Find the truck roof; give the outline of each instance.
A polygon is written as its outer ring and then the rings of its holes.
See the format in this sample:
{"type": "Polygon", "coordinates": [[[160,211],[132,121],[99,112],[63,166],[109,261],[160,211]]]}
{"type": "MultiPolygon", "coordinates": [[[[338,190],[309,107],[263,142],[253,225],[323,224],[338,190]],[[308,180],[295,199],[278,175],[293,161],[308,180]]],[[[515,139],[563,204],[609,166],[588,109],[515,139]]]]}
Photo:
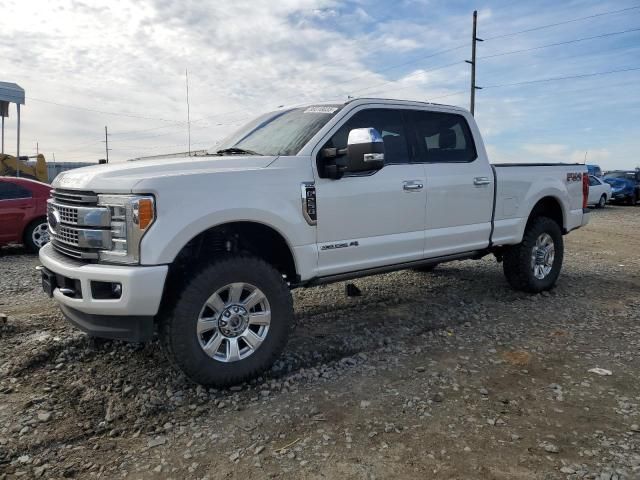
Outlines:
{"type": "Polygon", "coordinates": [[[346,105],[351,104],[360,105],[358,104],[378,103],[399,105],[416,106],[420,107],[429,106],[436,106],[462,112],[467,112],[465,108],[457,106],[424,101],[386,98],[367,97],[359,97],[346,100],[347,101],[329,101],[307,102],[291,106],[283,106],[279,108],[301,107],[317,105],[336,105],[341,104],[346,105]]]}

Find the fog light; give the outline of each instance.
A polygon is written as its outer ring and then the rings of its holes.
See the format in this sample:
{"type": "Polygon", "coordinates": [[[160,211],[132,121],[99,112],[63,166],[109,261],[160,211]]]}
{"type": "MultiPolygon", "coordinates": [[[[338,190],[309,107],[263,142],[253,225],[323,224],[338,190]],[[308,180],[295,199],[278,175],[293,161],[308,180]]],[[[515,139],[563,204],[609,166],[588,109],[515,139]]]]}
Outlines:
{"type": "Polygon", "coordinates": [[[114,282],[110,282],[92,281],[91,286],[92,298],[99,300],[110,300],[117,299],[121,298],[122,294],[122,284],[114,282]]]}

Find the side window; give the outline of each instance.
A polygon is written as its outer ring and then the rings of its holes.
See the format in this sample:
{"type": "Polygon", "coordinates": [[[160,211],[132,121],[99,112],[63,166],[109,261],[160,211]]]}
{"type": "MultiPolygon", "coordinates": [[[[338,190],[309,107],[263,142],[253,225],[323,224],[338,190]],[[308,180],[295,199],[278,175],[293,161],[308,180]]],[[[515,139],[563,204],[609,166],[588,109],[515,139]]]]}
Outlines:
{"type": "Polygon", "coordinates": [[[31,198],[32,196],[31,192],[27,189],[15,184],[7,182],[0,182],[0,200],[8,200],[26,198],[31,198]]]}
{"type": "Polygon", "coordinates": [[[412,123],[417,139],[420,154],[424,161],[432,163],[454,163],[471,162],[477,158],[477,154],[472,134],[466,121],[463,116],[454,114],[436,112],[416,111],[412,113],[412,123]]]}
{"type": "Polygon", "coordinates": [[[589,178],[589,182],[590,186],[596,186],[600,185],[600,183],[594,176],[590,176],[589,178]]]}
{"type": "Polygon", "coordinates": [[[368,109],[360,111],[355,114],[344,124],[339,129],[324,146],[326,148],[334,148],[343,149],[347,147],[347,140],[350,130],[357,128],[362,128],[373,127],[382,135],[385,147],[385,164],[409,163],[410,157],[407,145],[406,129],[404,124],[402,111],[390,109],[368,109]]]}

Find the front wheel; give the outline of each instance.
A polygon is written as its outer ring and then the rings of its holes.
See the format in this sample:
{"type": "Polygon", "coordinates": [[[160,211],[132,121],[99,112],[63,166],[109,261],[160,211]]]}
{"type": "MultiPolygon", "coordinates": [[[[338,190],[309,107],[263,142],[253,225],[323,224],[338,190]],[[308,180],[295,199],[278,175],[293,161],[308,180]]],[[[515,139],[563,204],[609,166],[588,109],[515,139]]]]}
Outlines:
{"type": "Polygon", "coordinates": [[[627,204],[631,206],[635,206],[637,204],[638,198],[637,193],[634,192],[627,200],[627,204]]]}
{"type": "Polygon", "coordinates": [[[509,283],[514,289],[534,293],[538,293],[553,288],[560,273],[563,260],[563,239],[560,227],[554,220],[546,217],[539,217],[531,220],[526,229],[521,243],[508,248],[504,255],[503,262],[504,273],[509,283]]]}
{"type": "Polygon", "coordinates": [[[601,208],[599,209],[605,208],[606,204],[606,196],[604,193],[600,198],[600,199],[597,205],[597,208],[601,208]]]}
{"type": "Polygon", "coordinates": [[[194,276],[184,287],[172,309],[160,318],[160,338],[169,360],[195,382],[220,387],[238,383],[251,379],[270,367],[283,350],[293,323],[293,310],[291,294],[280,273],[270,265],[259,258],[241,256],[225,258],[215,261],[194,276]]]}

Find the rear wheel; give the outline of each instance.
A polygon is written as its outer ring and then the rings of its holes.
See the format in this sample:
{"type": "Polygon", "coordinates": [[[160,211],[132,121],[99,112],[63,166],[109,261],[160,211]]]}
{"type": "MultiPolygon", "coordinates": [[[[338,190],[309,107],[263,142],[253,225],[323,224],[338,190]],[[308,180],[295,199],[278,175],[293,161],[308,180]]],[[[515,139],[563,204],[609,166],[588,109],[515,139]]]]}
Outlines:
{"type": "Polygon", "coordinates": [[[605,208],[606,204],[606,196],[604,193],[600,198],[598,204],[595,206],[598,208],[605,208]]]}
{"type": "Polygon", "coordinates": [[[44,245],[49,242],[49,232],[46,218],[41,218],[33,221],[26,229],[24,235],[24,244],[27,250],[34,253],[38,251],[44,245]]]}
{"type": "Polygon", "coordinates": [[[530,221],[526,229],[521,243],[508,248],[503,257],[503,265],[504,273],[509,283],[514,289],[534,293],[549,290],[554,286],[560,273],[563,259],[563,239],[560,227],[554,220],[546,217],[539,217],[530,221]]]}
{"type": "Polygon", "coordinates": [[[160,335],[162,344],[171,362],[198,384],[224,386],[248,380],[270,367],[283,350],[293,323],[293,307],[290,292],[280,273],[261,259],[250,257],[229,257],[214,262],[197,274],[187,283],[170,311],[160,319],[160,335]]]}

